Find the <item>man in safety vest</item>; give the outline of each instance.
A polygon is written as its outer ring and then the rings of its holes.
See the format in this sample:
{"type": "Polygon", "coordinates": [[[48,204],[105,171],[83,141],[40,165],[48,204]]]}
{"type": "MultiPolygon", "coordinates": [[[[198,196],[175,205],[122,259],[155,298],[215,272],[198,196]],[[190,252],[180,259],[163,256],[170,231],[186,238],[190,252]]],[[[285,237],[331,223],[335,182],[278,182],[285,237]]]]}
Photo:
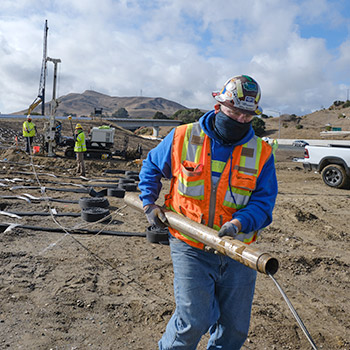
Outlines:
{"type": "Polygon", "coordinates": [[[75,144],[74,151],[76,152],[77,168],[77,173],[81,175],[81,176],[85,176],[85,169],[84,154],[87,150],[86,146],[85,135],[82,128],[81,124],[77,123],[75,129],[75,144]]]}
{"type": "Polygon", "coordinates": [[[34,137],[36,134],[36,127],[34,123],[33,124],[32,119],[29,114],[27,117],[27,120],[23,122],[23,128],[22,126],[23,131],[23,135],[26,139],[26,150],[25,150],[27,154],[31,154],[31,148],[33,141],[34,137]]]}
{"type": "MultiPolygon", "coordinates": [[[[165,207],[188,218],[217,230],[219,237],[230,236],[247,244],[253,243],[258,237],[262,229],[270,224],[277,194],[277,182],[272,147],[255,135],[251,125],[253,117],[263,112],[258,105],[261,96],[259,84],[251,77],[243,75],[234,77],[228,80],[221,91],[212,93],[217,103],[214,109],[200,118],[199,122],[179,126],[170,132],[158,146],[150,151],[141,169],[139,186],[146,216],[151,224],[163,227],[166,219],[162,207],[156,204],[161,188],[161,177],[171,179],[170,191],[165,197],[165,207]]],[[[159,349],[195,349],[203,334],[209,331],[210,337],[207,349],[239,350],[246,340],[249,328],[251,308],[255,287],[256,271],[226,256],[214,254],[201,243],[187,235],[169,227],[170,234],[169,239],[174,271],[174,289],[176,308],[159,343],[159,349]]]]}

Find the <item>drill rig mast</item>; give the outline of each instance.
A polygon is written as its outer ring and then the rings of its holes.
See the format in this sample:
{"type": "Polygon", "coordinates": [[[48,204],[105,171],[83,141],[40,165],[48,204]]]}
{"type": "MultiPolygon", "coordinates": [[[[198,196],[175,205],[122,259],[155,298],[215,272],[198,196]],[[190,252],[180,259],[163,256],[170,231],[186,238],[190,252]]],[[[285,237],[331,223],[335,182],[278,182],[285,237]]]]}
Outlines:
{"type": "Polygon", "coordinates": [[[43,56],[42,63],[40,80],[38,97],[41,101],[42,103],[41,108],[43,117],[45,114],[45,90],[46,80],[47,60],[47,39],[48,29],[47,20],[45,20],[44,34],[43,47],[43,56]]]}
{"type": "Polygon", "coordinates": [[[55,140],[55,133],[56,129],[55,120],[55,114],[57,106],[56,95],[57,73],[57,66],[61,61],[60,59],[56,59],[48,57],[47,57],[46,61],[50,61],[53,62],[54,66],[53,88],[53,95],[51,103],[49,122],[49,126],[47,131],[46,134],[46,140],[48,143],[48,156],[50,157],[56,155],[53,151],[54,144],[55,140]]]}

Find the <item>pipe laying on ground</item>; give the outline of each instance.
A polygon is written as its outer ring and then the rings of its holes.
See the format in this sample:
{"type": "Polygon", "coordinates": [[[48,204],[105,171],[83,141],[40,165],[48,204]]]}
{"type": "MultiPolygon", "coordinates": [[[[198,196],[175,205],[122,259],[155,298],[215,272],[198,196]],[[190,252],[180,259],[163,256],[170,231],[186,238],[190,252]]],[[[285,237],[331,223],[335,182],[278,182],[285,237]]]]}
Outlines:
{"type": "MultiPolygon", "coordinates": [[[[96,234],[103,235],[122,236],[135,237],[146,237],[146,233],[135,232],[117,231],[99,230],[77,229],[69,229],[69,234],[87,234],[98,235],[96,234]]],[[[62,233],[66,233],[66,230],[57,227],[53,228],[36,226],[24,225],[4,223],[0,223],[0,233],[5,232],[8,228],[12,229],[13,228],[18,228],[32,230],[36,231],[53,232],[62,233]]]]}
{"type": "MultiPolygon", "coordinates": [[[[177,230],[203,243],[204,245],[213,249],[217,252],[228,256],[234,260],[239,262],[259,272],[272,275],[276,273],[278,269],[278,260],[272,257],[267,253],[261,252],[249,245],[247,245],[240,241],[227,237],[221,238],[217,236],[217,231],[204,225],[195,222],[174,212],[168,210],[164,210],[168,226],[177,230]]],[[[131,193],[129,192],[125,194],[124,200],[126,204],[143,213],[143,205],[137,193],[131,193]]]]}

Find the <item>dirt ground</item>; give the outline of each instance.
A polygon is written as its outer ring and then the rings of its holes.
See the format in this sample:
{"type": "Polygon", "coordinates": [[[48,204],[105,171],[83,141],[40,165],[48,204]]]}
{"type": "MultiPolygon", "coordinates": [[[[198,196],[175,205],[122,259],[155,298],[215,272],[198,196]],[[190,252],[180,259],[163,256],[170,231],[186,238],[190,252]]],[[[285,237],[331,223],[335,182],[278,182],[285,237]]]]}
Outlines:
{"type": "MultiPolygon", "coordinates": [[[[0,213],[0,349],[46,350],[51,349],[127,349],[140,350],[157,349],[157,344],[174,309],[172,282],[173,274],[168,245],[150,244],[144,236],[148,225],[144,215],[127,206],[122,198],[107,196],[113,220],[109,223],[93,223],[82,220],[78,200],[89,195],[85,193],[63,192],[58,189],[85,189],[92,187],[97,191],[116,183],[123,174],[104,173],[106,169],[140,171],[138,164],[119,159],[87,161],[87,179],[75,177],[75,160],[58,157],[29,156],[4,141],[5,130],[12,136],[10,121],[1,132],[2,140],[0,154],[0,211],[23,213],[19,219],[0,213]],[[60,213],[76,213],[78,217],[26,215],[24,213],[47,212],[51,208],[60,213]],[[28,227],[40,227],[41,231],[16,226],[5,230],[5,223],[13,223],[28,227]],[[62,232],[50,232],[49,228],[61,228],[62,232]],[[26,193],[38,198],[29,201],[26,193]],[[116,235],[106,235],[104,231],[113,231],[116,235]],[[96,230],[87,235],[83,230],[96,230]],[[78,228],[82,232],[72,234],[78,228]]],[[[312,172],[305,173],[299,164],[291,162],[294,156],[302,156],[302,151],[286,151],[279,149],[277,153],[277,170],[279,190],[273,223],[265,230],[255,247],[261,251],[266,251],[279,260],[280,267],[275,277],[289,298],[319,349],[350,350],[350,305],[349,301],[350,281],[350,237],[349,190],[337,190],[324,185],[320,175],[312,172]]],[[[306,338],[272,280],[264,274],[258,274],[249,336],[243,348],[252,350],[291,349],[313,349],[306,338]]],[[[142,141],[146,152],[155,144],[136,137],[134,143],[142,141]]],[[[206,350],[206,335],[198,345],[198,350],[206,350]]],[[[164,181],[163,193],[168,189],[169,183],[164,181]]]]}

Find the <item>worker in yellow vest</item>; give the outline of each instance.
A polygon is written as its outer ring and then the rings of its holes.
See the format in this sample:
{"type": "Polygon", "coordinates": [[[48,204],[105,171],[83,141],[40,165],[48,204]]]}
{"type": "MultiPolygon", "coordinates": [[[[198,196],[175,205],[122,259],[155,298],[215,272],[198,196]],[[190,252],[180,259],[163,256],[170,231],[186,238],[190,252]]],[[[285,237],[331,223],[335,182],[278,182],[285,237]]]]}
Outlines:
{"type": "Polygon", "coordinates": [[[77,168],[77,174],[78,174],[85,177],[86,173],[84,158],[84,153],[87,151],[85,137],[82,126],[78,123],[75,128],[75,144],[74,151],[76,152],[77,168]]]}
{"type": "Polygon", "coordinates": [[[30,115],[28,115],[26,121],[23,122],[23,127],[22,125],[23,133],[24,138],[25,136],[26,142],[26,150],[25,150],[27,154],[31,154],[32,153],[32,149],[31,149],[34,137],[36,134],[36,127],[34,123],[33,124],[32,119],[30,115]]]}
{"type": "MultiPolygon", "coordinates": [[[[262,229],[270,224],[277,194],[277,183],[274,159],[271,146],[255,135],[252,125],[253,117],[263,113],[258,105],[260,98],[260,87],[253,78],[244,75],[234,77],[228,80],[221,91],[212,94],[216,101],[215,109],[208,112],[197,122],[180,126],[172,130],[157,147],[150,151],[141,169],[139,187],[147,220],[153,225],[163,227],[166,220],[162,207],[156,204],[162,186],[160,180],[164,177],[171,180],[169,193],[165,197],[165,207],[196,222],[201,223],[218,231],[218,237],[230,236],[247,244],[251,244],[256,241],[262,229]]],[[[202,335],[208,332],[210,336],[207,349],[239,350],[247,339],[256,278],[256,271],[224,255],[213,254],[204,244],[175,229],[169,227],[169,241],[174,272],[174,290],[176,309],[168,323],[166,330],[158,344],[160,350],[196,349],[202,335]]]]}
{"type": "Polygon", "coordinates": [[[276,156],[276,152],[278,148],[279,144],[278,146],[278,142],[277,139],[273,139],[272,146],[272,151],[275,158],[276,156]]]}

